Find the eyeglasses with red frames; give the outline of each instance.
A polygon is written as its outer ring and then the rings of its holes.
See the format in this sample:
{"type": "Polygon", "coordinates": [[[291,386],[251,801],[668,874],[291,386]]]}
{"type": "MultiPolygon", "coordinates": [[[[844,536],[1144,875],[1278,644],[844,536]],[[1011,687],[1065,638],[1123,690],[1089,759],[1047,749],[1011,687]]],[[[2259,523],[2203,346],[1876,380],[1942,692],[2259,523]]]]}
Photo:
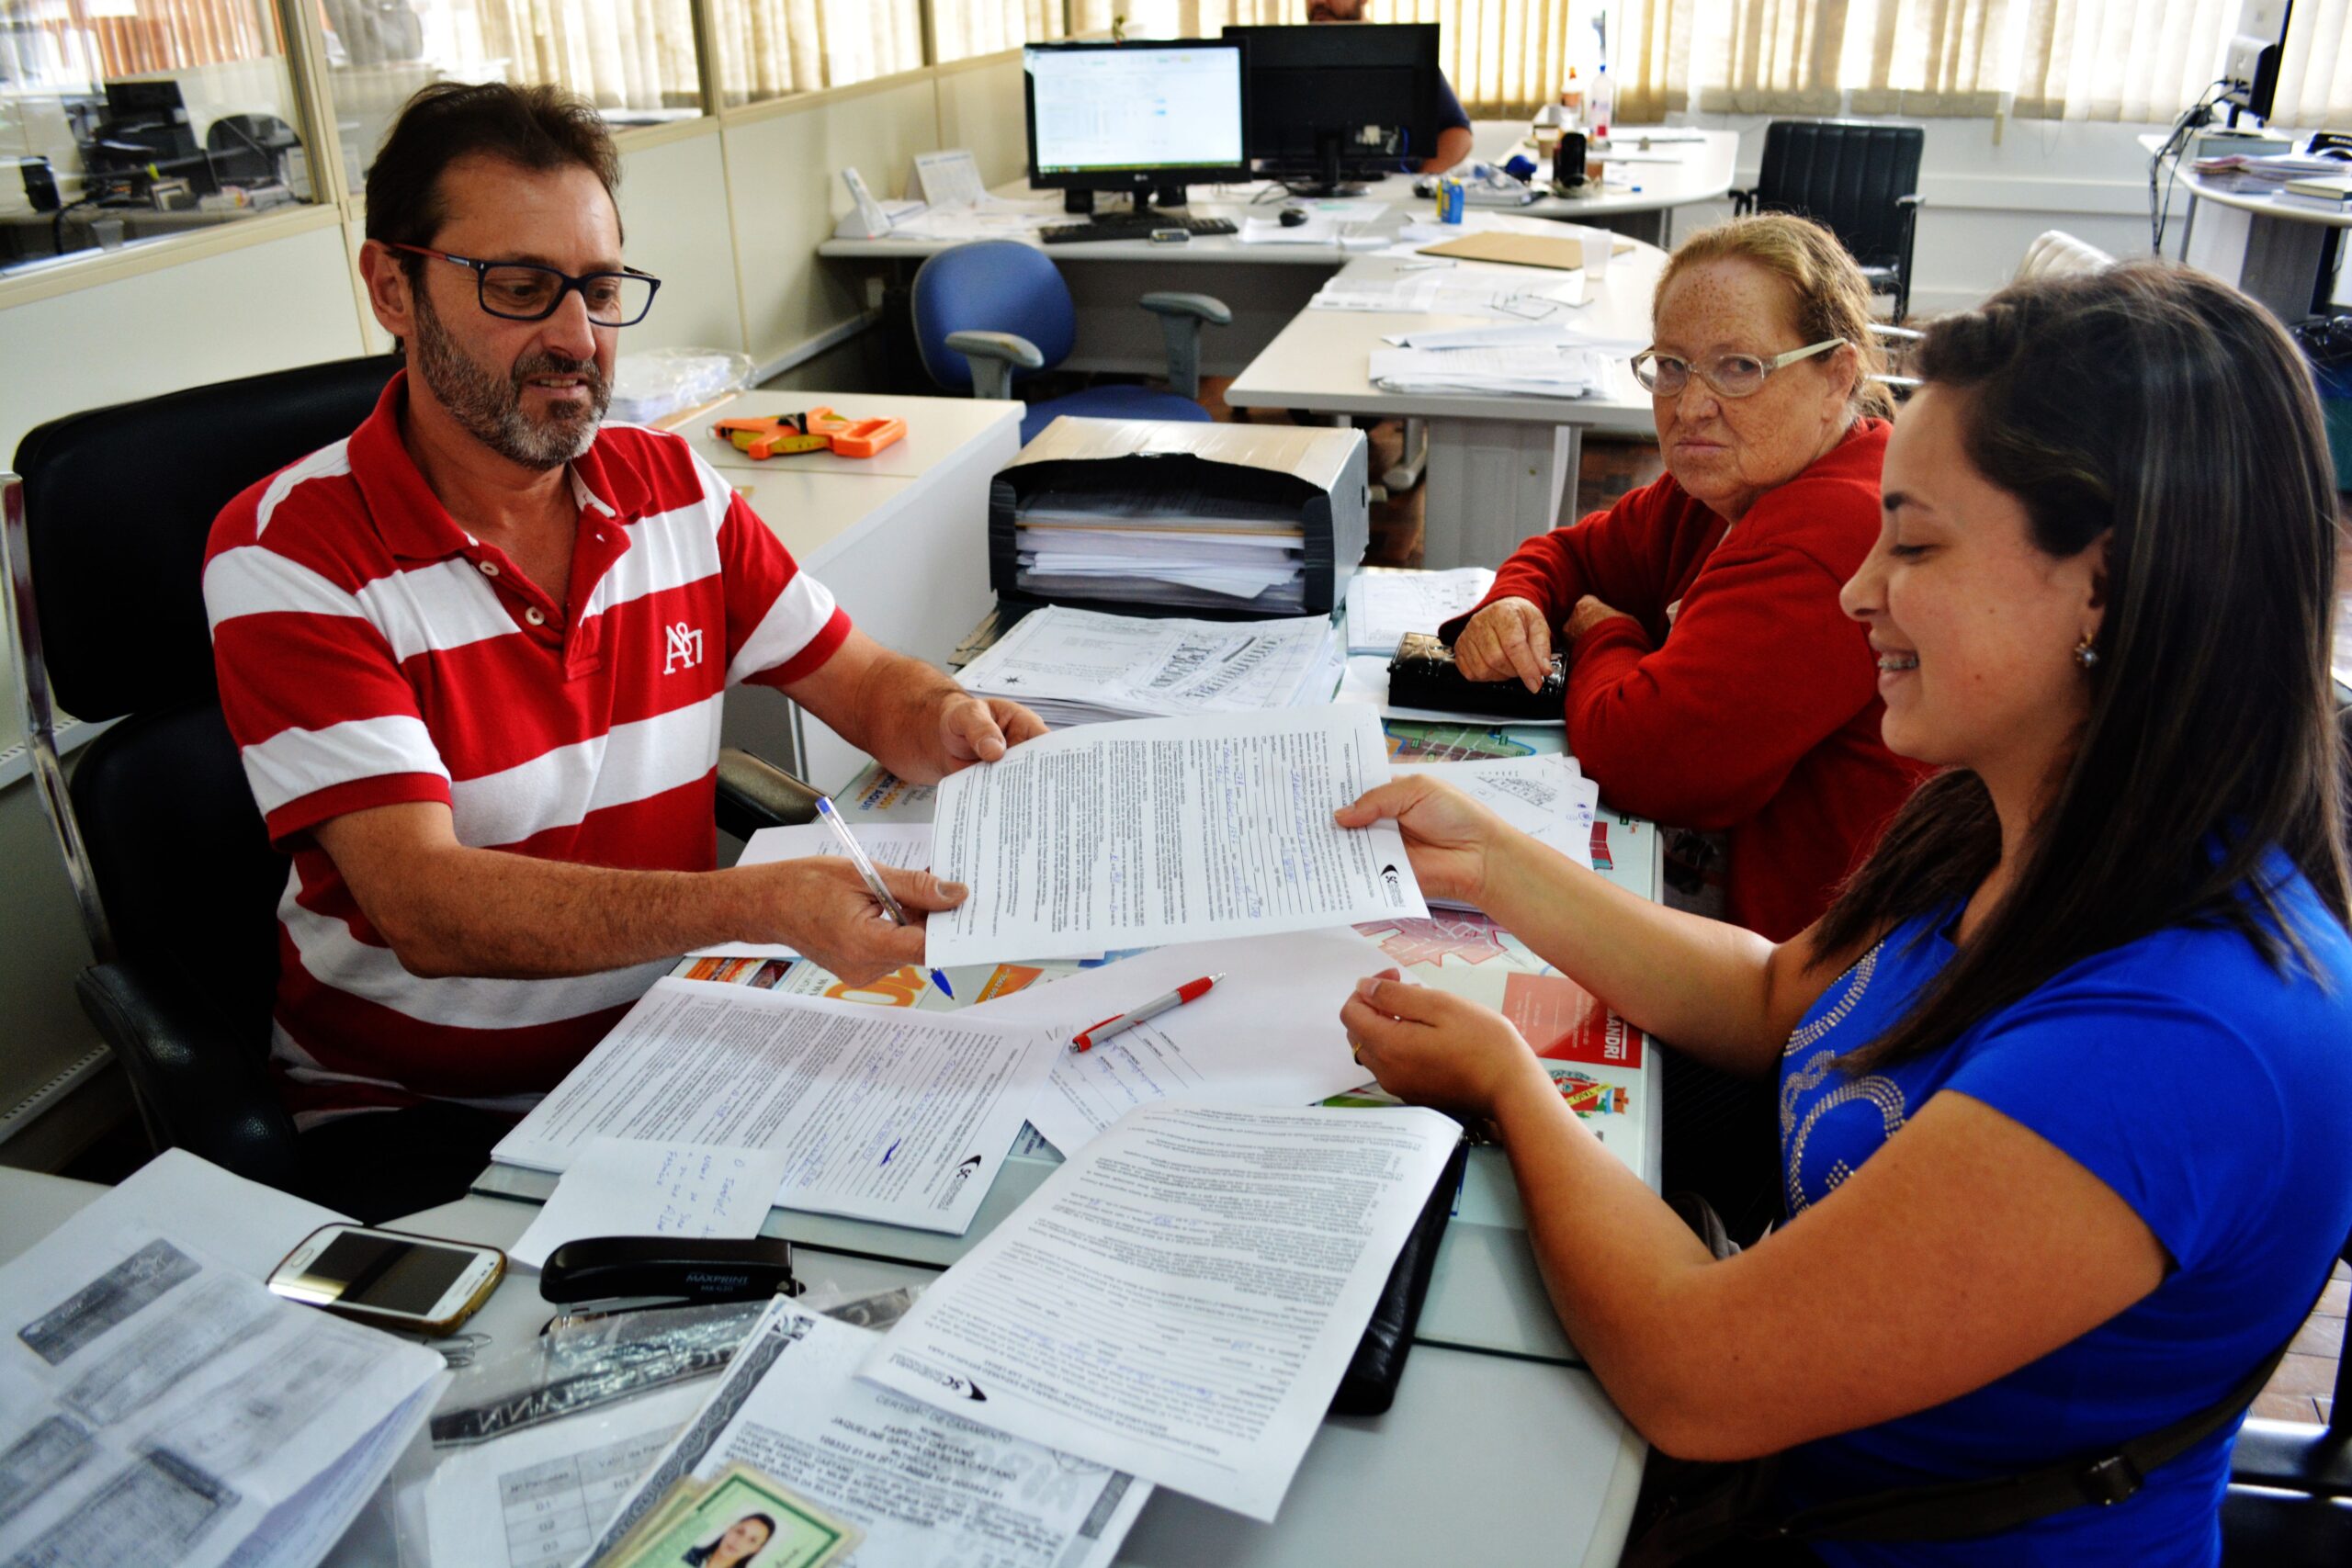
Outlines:
{"type": "Polygon", "coordinates": [[[634,268],[574,276],[537,264],[470,258],[411,243],[384,242],[389,249],[444,261],[471,270],[477,276],[478,301],[482,311],[501,319],[522,321],[543,321],[556,312],[568,292],[579,292],[593,325],[624,328],[642,321],[649,312],[662,280],[634,268]]]}

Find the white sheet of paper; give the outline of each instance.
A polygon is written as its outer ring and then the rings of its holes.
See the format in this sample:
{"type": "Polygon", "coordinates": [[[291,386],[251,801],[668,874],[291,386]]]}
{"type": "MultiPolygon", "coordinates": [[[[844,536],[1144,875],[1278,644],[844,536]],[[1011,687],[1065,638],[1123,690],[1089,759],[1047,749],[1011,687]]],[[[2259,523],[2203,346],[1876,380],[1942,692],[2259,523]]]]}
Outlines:
{"type": "Polygon", "coordinates": [[[1396,1258],[1461,1134],[1457,1122],[1428,1109],[1264,1111],[1169,1101],[1131,1113],[1061,1167],[1016,1212],[926,1291],[864,1365],[867,1379],[1045,1445],[1062,1447],[1261,1521],[1271,1522],[1346,1370],[1396,1258]]]}
{"type": "Polygon", "coordinates": [[[916,153],[912,174],[920,188],[909,191],[933,208],[958,203],[977,203],[988,195],[971,151],[957,149],[916,153]]]}
{"type": "Polygon", "coordinates": [[[0,1268],[0,1445],[14,1501],[3,1538],[13,1561],[61,1562],[281,1563],[340,1533],[419,1426],[447,1376],[440,1356],[411,1343],[272,1296],[249,1273],[208,1256],[192,1238],[164,1235],[151,1221],[121,1210],[90,1224],[86,1213],[0,1268]]]}
{"type": "Polygon", "coordinates": [[[756,1235],[783,1184],[786,1155],[782,1151],[593,1137],[574,1151],[568,1168],[532,1224],[508,1252],[511,1258],[537,1269],[558,1246],[581,1237],[623,1235],[745,1238],[756,1235]]]}
{"type": "Polygon", "coordinates": [[[968,1226],[1049,1071],[1050,1043],[1035,1029],[912,1009],[880,1008],[665,976],[492,1153],[499,1162],[564,1173],[585,1143],[599,1134],[650,1141],[776,1150],[787,1156],[777,1205],[961,1235],[968,1226]]]}
{"type": "MultiPolygon", "coordinates": [[[[750,866],[820,855],[841,855],[840,843],[822,821],[759,829],[748,840],[736,865],[750,866]]],[[[930,862],[932,839],[928,823],[860,823],[850,829],[868,857],[877,864],[904,868],[925,868],[930,862]]],[[[798,957],[797,951],[787,945],[727,942],[693,950],[691,957],[798,957]]]]}
{"type": "Polygon", "coordinates": [[[1411,632],[1435,633],[1440,624],[1474,607],[1492,586],[1495,571],[1479,566],[1447,570],[1414,573],[1358,573],[1351,578],[1347,592],[1348,641],[1351,653],[1392,657],[1401,637],[1411,632]]]}
{"type": "Polygon", "coordinates": [[[961,672],[967,690],[1021,700],[1053,716],[1056,707],[1101,717],[1158,716],[1182,713],[1274,709],[1290,705],[1316,675],[1333,634],[1328,616],[1289,617],[1244,622],[1127,616],[1055,606],[1031,613],[961,672]]]}
{"type": "Polygon", "coordinates": [[[424,1512],[432,1562],[493,1568],[565,1568],[586,1553],[608,1520],[714,1390],[714,1382],[705,1379],[651,1391],[587,1414],[524,1428],[506,1437],[447,1451],[424,1485],[424,1512]]]}
{"type": "Polygon", "coordinates": [[[1327,705],[1264,713],[1208,715],[1081,727],[1025,743],[999,761],[962,770],[939,785],[933,871],[972,889],[963,905],[926,921],[927,964],[944,965],[1318,929],[1427,911],[1394,824],[1347,831],[1332,823],[1331,813],[1389,777],[1385,740],[1375,716],[1359,707],[1327,705]]]}
{"type": "Polygon", "coordinates": [[[604,1529],[597,1548],[607,1549],[680,1477],[709,1480],[732,1462],[747,1464],[865,1529],[866,1537],[840,1568],[922,1568],[939,1563],[987,1568],[1102,1568],[1110,1562],[1152,1488],[1102,1465],[1056,1452],[855,1380],[855,1372],[882,1336],[780,1300],[772,1304],[738,1350],[707,1409],[684,1431],[604,1529]]]}
{"type": "Polygon", "coordinates": [[[1591,869],[1590,834],[1599,799],[1599,784],[1584,777],[1573,758],[1560,754],[1394,765],[1397,775],[1419,773],[1446,781],[1502,817],[1507,822],[1587,869],[1591,869]]]}
{"type": "Polygon", "coordinates": [[[1358,980],[1391,964],[1377,943],[1344,929],[1164,947],[976,1006],[968,1015],[1034,1023],[1051,1032],[1057,1047],[1048,1086],[1028,1111],[1031,1123],[1064,1155],[1072,1154],[1133,1108],[1168,1099],[1284,1108],[1308,1105],[1363,1083],[1368,1075],[1351,1055],[1337,1014],[1358,980]],[[1070,1035],[1208,974],[1226,976],[1209,994],[1077,1054],[1066,1046],[1070,1035]]]}
{"type": "Polygon", "coordinates": [[[201,1247],[209,1257],[259,1281],[264,1280],[297,1244],[322,1225],[349,1222],[349,1216],[238,1176],[183,1149],[164,1151],[82,1211],[74,1223],[83,1225],[108,1224],[133,1215],[164,1235],[187,1238],[201,1247]]]}

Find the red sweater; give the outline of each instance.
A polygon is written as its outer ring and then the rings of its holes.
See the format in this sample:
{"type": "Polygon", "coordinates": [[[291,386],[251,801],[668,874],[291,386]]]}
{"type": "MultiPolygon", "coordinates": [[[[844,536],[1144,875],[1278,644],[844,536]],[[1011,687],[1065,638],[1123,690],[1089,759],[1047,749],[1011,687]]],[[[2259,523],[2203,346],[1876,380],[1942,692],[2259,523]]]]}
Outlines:
{"type": "MultiPolygon", "coordinates": [[[[1555,632],[1587,592],[1625,614],[1591,629],[1573,649],[1566,707],[1570,749],[1614,807],[1671,825],[1729,832],[1728,916],[1777,942],[1798,932],[1818,917],[1889,817],[1928,769],[1892,754],[1883,743],[1875,667],[1862,627],[1840,612],[1838,592],[1867,555],[1880,525],[1880,472],[1890,425],[1871,418],[1798,477],[1765,493],[1734,529],[1668,476],[1627,495],[1608,512],[1526,541],[1502,565],[1486,603],[1518,596],[1542,605],[1555,632]]],[[[1450,642],[1467,615],[1442,628],[1450,642]]]]}

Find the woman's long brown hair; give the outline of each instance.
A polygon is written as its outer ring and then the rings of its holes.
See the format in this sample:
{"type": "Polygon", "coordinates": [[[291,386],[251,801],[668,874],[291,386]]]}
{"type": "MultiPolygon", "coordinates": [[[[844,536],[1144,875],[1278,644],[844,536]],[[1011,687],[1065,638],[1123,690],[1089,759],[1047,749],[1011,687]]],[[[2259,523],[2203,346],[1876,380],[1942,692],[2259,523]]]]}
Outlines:
{"type": "MultiPolygon", "coordinates": [[[[2180,924],[2232,928],[2279,969],[2308,956],[2261,864],[2274,847],[2307,877],[2339,924],[2347,919],[2343,769],[2328,662],[2338,545],[2334,477],[2310,374],[2278,322],[2242,293],[2184,268],[2136,262],[2087,276],[2013,285],[1976,310],[1937,321],[1915,352],[1920,377],[1960,392],[1968,457],[1989,480],[2023,502],[2036,546],[2063,559],[2108,538],[2105,615],[2095,645],[2088,720],[2018,858],[2010,888],[1898,1023],[1843,1065],[1858,1073],[1937,1049],[2084,959],[2180,924]]],[[[1928,782],[1898,813],[1816,930],[1814,960],[1850,952],[1903,920],[1968,897],[2001,857],[2000,827],[1977,775],[1956,769],[1928,782]]]]}

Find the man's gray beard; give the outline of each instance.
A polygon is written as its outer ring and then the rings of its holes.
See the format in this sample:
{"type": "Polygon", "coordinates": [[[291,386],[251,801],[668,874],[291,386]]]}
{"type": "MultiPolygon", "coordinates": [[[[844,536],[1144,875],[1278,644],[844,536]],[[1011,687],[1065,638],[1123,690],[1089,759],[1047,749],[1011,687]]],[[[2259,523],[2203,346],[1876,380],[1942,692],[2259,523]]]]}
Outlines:
{"type": "Polygon", "coordinates": [[[594,359],[577,360],[540,353],[519,360],[503,382],[468,356],[443,327],[421,288],[413,293],[416,307],[416,331],[410,344],[416,369],[436,399],[469,433],[503,457],[521,466],[544,471],[570,463],[589,450],[611,400],[611,387],[594,359]],[[535,422],[522,411],[523,385],[528,378],[550,373],[582,377],[588,403],[581,413],[535,422]]]}

